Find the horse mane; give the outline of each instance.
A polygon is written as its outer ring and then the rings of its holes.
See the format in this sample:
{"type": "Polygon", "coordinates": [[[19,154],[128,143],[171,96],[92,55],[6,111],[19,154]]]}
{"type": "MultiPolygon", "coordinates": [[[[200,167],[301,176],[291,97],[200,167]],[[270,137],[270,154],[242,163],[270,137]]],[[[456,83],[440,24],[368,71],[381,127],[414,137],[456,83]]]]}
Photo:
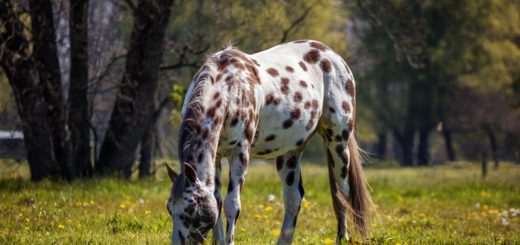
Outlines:
{"type": "Polygon", "coordinates": [[[179,143],[178,148],[180,163],[189,162],[194,159],[189,159],[188,153],[193,142],[192,142],[195,136],[200,133],[200,127],[199,123],[205,109],[202,103],[202,99],[207,86],[209,86],[214,83],[217,75],[222,69],[224,65],[229,62],[230,53],[240,52],[229,44],[224,50],[207,56],[204,64],[194,77],[192,92],[189,98],[187,98],[183,110],[182,121],[179,133],[179,143]]]}
{"type": "Polygon", "coordinates": [[[192,92],[189,98],[186,98],[187,102],[185,105],[184,111],[182,117],[182,122],[180,127],[179,136],[179,157],[182,166],[182,162],[189,162],[193,159],[187,159],[187,153],[191,146],[193,138],[200,133],[200,127],[199,123],[204,111],[204,107],[202,103],[202,99],[204,95],[205,88],[208,82],[208,75],[206,70],[210,69],[206,66],[203,66],[198,72],[195,76],[193,88],[192,92]]]}

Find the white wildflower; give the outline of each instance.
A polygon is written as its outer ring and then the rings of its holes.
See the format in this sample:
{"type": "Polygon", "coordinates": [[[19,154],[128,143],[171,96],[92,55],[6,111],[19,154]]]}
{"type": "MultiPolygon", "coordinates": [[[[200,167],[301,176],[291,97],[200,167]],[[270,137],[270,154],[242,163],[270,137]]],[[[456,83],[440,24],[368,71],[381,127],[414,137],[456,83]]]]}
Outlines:
{"type": "Polygon", "coordinates": [[[268,201],[272,202],[273,201],[275,200],[275,195],[271,194],[269,194],[268,197],[268,201]]]}

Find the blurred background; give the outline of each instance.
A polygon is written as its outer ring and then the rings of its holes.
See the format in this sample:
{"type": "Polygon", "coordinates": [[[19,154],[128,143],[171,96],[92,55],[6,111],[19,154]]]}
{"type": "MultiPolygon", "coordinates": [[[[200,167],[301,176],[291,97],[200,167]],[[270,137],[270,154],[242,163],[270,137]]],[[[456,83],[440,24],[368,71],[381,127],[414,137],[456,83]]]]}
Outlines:
{"type": "MultiPolygon", "coordinates": [[[[218,1],[154,0],[0,0],[0,159],[8,159],[12,168],[27,163],[33,180],[46,178],[65,179],[88,178],[96,175],[151,176],[164,163],[177,159],[177,135],[180,122],[179,113],[185,90],[206,56],[230,44],[248,53],[254,53],[282,43],[300,39],[314,39],[324,42],[343,57],[353,71],[357,84],[357,136],[373,165],[409,166],[438,164],[458,160],[499,163],[506,161],[520,164],[520,0],[459,1],[443,0],[391,0],[385,1],[363,0],[224,0],[218,1]]],[[[306,162],[324,162],[322,143],[314,138],[305,155],[306,162]]]]}

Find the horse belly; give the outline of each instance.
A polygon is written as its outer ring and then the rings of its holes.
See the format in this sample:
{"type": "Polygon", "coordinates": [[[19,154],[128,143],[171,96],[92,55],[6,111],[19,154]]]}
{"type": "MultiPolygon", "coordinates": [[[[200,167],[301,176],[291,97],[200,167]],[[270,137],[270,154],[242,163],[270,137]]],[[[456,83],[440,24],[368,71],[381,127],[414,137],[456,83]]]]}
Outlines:
{"type": "Polygon", "coordinates": [[[318,120],[312,121],[311,112],[302,108],[299,112],[294,112],[293,107],[286,106],[277,108],[267,106],[260,114],[259,124],[257,130],[257,136],[256,136],[250,153],[252,157],[261,158],[273,158],[301,147],[303,144],[312,133],[318,120]]]}

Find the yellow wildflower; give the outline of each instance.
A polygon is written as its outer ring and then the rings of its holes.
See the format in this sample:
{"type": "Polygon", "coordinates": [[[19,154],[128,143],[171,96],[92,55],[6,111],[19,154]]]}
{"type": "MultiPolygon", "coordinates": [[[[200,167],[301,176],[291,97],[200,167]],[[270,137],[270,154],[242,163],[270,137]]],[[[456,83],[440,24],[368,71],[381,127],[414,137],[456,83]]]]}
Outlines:
{"type": "Polygon", "coordinates": [[[323,244],[334,244],[335,242],[335,241],[329,238],[325,238],[327,239],[323,240],[323,244]]]}
{"type": "Polygon", "coordinates": [[[63,229],[66,227],[62,224],[59,224],[58,228],[63,229]]]}
{"type": "Polygon", "coordinates": [[[264,208],[265,213],[266,212],[268,212],[272,211],[273,207],[272,209],[272,206],[268,206],[264,208]]]}
{"type": "Polygon", "coordinates": [[[303,207],[304,209],[308,209],[310,207],[310,203],[306,201],[303,202],[303,207]]]}
{"type": "Polygon", "coordinates": [[[280,234],[280,230],[272,230],[272,234],[274,237],[278,237],[280,234]]]}
{"type": "Polygon", "coordinates": [[[28,218],[23,219],[25,220],[25,222],[29,223],[30,221],[30,219],[28,218]]]}
{"type": "Polygon", "coordinates": [[[122,209],[125,209],[126,207],[125,203],[122,203],[118,206],[122,209]]]}
{"type": "Polygon", "coordinates": [[[146,210],[145,213],[145,215],[147,215],[151,214],[151,211],[150,210],[146,210]]]}

